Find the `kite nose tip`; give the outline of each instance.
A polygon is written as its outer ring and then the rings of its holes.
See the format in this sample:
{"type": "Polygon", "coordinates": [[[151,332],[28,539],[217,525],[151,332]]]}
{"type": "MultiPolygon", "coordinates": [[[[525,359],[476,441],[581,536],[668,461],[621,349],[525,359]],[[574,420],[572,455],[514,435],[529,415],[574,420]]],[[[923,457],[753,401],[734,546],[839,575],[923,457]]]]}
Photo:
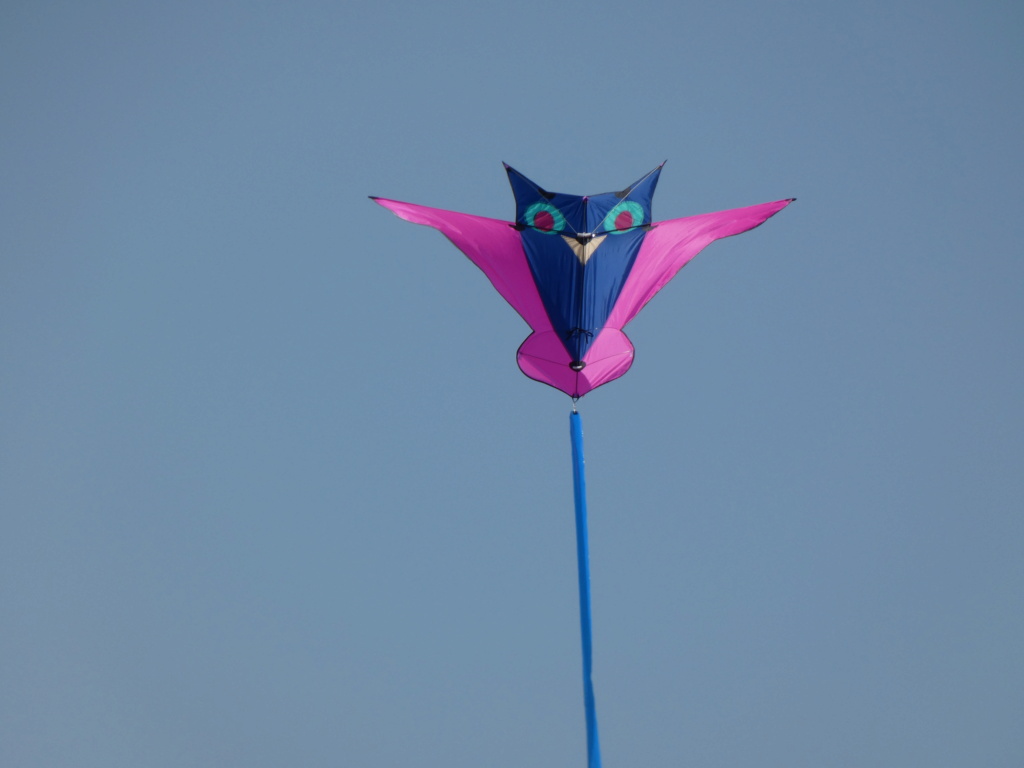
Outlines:
{"type": "Polygon", "coordinates": [[[582,361],[572,361],[569,366],[574,372],[578,372],[582,370],[586,365],[586,363],[582,361]]]}

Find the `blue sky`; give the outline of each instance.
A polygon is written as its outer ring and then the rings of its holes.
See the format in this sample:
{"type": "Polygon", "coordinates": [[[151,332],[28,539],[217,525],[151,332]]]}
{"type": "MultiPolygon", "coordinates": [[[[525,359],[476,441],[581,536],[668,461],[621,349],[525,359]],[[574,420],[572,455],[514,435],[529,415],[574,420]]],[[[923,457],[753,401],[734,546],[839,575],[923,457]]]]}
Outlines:
{"type": "Polygon", "coordinates": [[[605,765],[1018,767],[1024,759],[1024,540],[1024,390],[1022,225],[1024,12],[1012,2],[430,3],[110,3],[8,3],[0,12],[0,490],[0,761],[15,766],[548,766],[585,765],[567,412],[570,399],[519,374],[514,352],[529,330],[475,269],[437,233],[401,222],[365,199],[372,194],[505,219],[515,210],[501,161],[554,190],[583,195],[619,188],[668,158],[653,206],[658,220],[796,196],[798,201],[756,231],[711,245],[627,329],[638,355],[629,375],[585,397],[597,699],[605,765]]]}

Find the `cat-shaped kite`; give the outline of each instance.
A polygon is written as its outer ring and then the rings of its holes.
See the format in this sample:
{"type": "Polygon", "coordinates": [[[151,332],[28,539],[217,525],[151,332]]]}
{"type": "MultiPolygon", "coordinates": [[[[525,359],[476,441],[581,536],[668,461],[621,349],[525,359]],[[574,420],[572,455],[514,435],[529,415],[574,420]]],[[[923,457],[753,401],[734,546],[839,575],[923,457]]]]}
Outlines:
{"type": "Polygon", "coordinates": [[[373,199],[405,220],[437,228],[485,273],[497,290],[534,330],[517,351],[518,365],[527,376],[550,385],[576,399],[603,384],[622,376],[631,367],[635,348],[621,330],[684,265],[712,241],[755,228],[790,203],[792,198],[743,208],[652,223],[651,201],[663,164],[622,191],[582,197],[546,191],[506,164],[505,168],[516,199],[515,223],[378,198],[373,199]]]}

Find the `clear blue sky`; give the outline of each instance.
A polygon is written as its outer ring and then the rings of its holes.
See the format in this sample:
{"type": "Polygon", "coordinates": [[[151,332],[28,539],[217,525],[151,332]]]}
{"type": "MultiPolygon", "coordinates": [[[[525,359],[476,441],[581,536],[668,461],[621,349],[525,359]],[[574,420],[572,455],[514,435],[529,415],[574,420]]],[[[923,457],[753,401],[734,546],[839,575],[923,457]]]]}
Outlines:
{"type": "Polygon", "coordinates": [[[458,768],[585,765],[566,396],[520,375],[514,352],[529,330],[473,266],[435,232],[401,222],[365,199],[373,194],[506,219],[514,211],[501,160],[554,190],[583,195],[617,189],[668,158],[653,208],[664,219],[795,196],[799,201],[757,230],[709,247],[628,327],[638,355],[631,373],[585,398],[597,693],[605,766],[1015,768],[1024,764],[1024,268],[1021,212],[1024,207],[1024,11],[1016,1],[446,3],[7,2],[0,13],[0,765],[22,768],[408,766],[458,768]]]}

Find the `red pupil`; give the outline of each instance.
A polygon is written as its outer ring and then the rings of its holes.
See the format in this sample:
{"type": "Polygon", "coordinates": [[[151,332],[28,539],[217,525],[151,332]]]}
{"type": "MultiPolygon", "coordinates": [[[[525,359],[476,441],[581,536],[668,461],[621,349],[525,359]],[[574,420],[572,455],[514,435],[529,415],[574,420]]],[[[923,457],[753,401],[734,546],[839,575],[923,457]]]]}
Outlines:
{"type": "Polygon", "coordinates": [[[535,215],[533,225],[535,228],[546,231],[553,230],[555,222],[553,215],[547,211],[540,211],[535,215]]]}
{"type": "Polygon", "coordinates": [[[633,219],[633,215],[629,210],[624,210],[617,215],[614,222],[614,229],[626,229],[632,227],[634,223],[633,219]]]}

